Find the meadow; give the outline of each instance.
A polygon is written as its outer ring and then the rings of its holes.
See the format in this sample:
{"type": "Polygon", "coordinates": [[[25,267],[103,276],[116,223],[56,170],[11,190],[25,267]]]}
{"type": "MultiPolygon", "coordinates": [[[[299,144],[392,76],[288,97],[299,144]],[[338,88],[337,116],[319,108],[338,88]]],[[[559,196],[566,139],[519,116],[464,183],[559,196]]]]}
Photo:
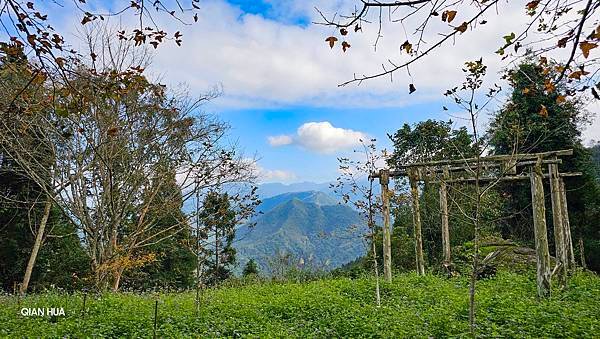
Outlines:
{"type": "MultiPolygon", "coordinates": [[[[374,278],[333,278],[309,282],[267,282],[217,288],[203,291],[200,313],[195,315],[195,292],[169,293],[124,293],[88,294],[83,312],[84,293],[67,294],[54,291],[29,295],[23,298],[10,295],[1,296],[0,321],[0,337],[152,337],[154,333],[154,307],[158,299],[156,337],[409,337],[468,337],[468,279],[464,277],[450,279],[432,275],[420,277],[415,274],[402,274],[395,277],[393,283],[381,285],[382,305],[378,309],[374,301],[374,278]],[[50,317],[23,316],[20,312],[21,308],[64,307],[65,316],[50,317]]],[[[477,293],[477,335],[485,337],[595,337],[600,333],[600,277],[590,273],[578,273],[571,278],[568,289],[563,291],[554,290],[551,299],[540,301],[536,298],[535,275],[500,272],[494,277],[479,281],[477,293]]]]}

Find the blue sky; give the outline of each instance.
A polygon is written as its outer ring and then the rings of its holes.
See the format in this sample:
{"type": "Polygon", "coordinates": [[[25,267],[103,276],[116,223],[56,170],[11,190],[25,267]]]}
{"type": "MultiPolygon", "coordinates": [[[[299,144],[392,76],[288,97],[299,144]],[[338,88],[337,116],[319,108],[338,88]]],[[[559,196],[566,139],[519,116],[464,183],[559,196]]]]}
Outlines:
{"type": "Polygon", "coordinates": [[[322,182],[336,179],[338,165],[337,156],[348,155],[352,149],[348,149],[332,154],[323,154],[306,149],[298,145],[289,145],[278,147],[273,147],[269,145],[267,137],[271,135],[294,134],[299,126],[305,123],[327,121],[336,127],[361,131],[372,137],[378,139],[380,147],[390,148],[390,143],[387,139],[386,133],[392,133],[406,122],[413,123],[424,118],[432,118],[449,119],[436,104],[423,104],[414,106],[401,108],[349,108],[338,109],[304,106],[295,106],[264,109],[225,110],[219,114],[233,126],[232,131],[249,154],[257,149],[261,167],[268,169],[278,169],[295,174],[295,177],[284,181],[305,181],[322,182]]]}

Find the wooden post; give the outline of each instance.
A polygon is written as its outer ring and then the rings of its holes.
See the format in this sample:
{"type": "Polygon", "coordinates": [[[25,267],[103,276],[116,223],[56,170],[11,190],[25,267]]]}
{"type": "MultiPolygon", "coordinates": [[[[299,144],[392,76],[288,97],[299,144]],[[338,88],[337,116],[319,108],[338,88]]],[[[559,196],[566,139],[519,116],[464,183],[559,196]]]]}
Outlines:
{"type": "Polygon", "coordinates": [[[563,227],[565,231],[565,237],[568,268],[570,270],[575,269],[576,263],[575,265],[574,251],[571,231],[569,217],[567,199],[565,186],[564,181],[561,176],[559,179],[559,185],[561,196],[562,215],[563,221],[563,227]]]}
{"type": "Polygon", "coordinates": [[[568,262],[567,261],[566,240],[562,214],[563,211],[558,168],[558,164],[549,164],[548,166],[550,183],[552,210],[555,244],[555,253],[557,269],[557,277],[559,286],[562,288],[566,287],[567,269],[568,262]]]}
{"type": "Polygon", "coordinates": [[[582,267],[585,271],[587,269],[587,265],[586,263],[585,256],[584,243],[582,238],[579,238],[579,245],[580,259],[582,267]]]}
{"type": "Polygon", "coordinates": [[[534,223],[534,231],[537,266],[537,289],[539,298],[549,297],[551,292],[551,285],[550,258],[549,254],[545,213],[545,209],[543,181],[541,166],[541,159],[538,157],[538,163],[531,167],[530,177],[531,185],[532,203],[534,223]]]}
{"type": "Polygon", "coordinates": [[[153,338],[156,339],[157,324],[158,312],[158,300],[155,300],[154,315],[154,319],[153,334],[153,338]]]}
{"type": "Polygon", "coordinates": [[[449,177],[449,172],[446,166],[443,173],[443,178],[440,183],[440,187],[439,191],[440,199],[441,227],[442,225],[442,243],[444,259],[444,264],[448,265],[451,261],[451,252],[450,243],[449,228],[448,215],[447,192],[447,186],[446,181],[449,177]]]}
{"type": "Polygon", "coordinates": [[[390,208],[388,191],[389,177],[389,170],[380,170],[380,175],[379,179],[381,187],[382,204],[383,220],[384,223],[383,228],[383,252],[384,274],[385,279],[388,283],[392,281],[392,270],[391,247],[391,240],[390,217],[390,208]]]}
{"type": "Polygon", "coordinates": [[[416,267],[418,275],[425,275],[423,252],[422,239],[422,230],[420,214],[419,197],[418,189],[417,185],[418,173],[415,168],[410,168],[409,179],[411,189],[412,201],[412,209],[414,229],[415,244],[416,262],[416,267]]]}

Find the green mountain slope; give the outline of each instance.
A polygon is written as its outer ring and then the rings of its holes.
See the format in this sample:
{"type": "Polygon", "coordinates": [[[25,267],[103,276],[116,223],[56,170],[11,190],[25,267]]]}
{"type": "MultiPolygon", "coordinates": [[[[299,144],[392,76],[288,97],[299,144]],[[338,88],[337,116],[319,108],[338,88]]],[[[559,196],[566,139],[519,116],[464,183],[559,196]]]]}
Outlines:
{"type": "Polygon", "coordinates": [[[364,232],[364,227],[360,227],[362,221],[357,212],[347,206],[337,205],[336,200],[321,192],[301,192],[286,194],[270,198],[262,208],[265,212],[254,220],[256,226],[250,231],[244,227],[238,230],[236,245],[238,260],[242,267],[250,258],[255,259],[263,272],[269,272],[269,259],[274,257],[278,253],[289,253],[309,264],[327,269],[334,268],[353,260],[365,253],[365,247],[361,236],[364,232]]]}

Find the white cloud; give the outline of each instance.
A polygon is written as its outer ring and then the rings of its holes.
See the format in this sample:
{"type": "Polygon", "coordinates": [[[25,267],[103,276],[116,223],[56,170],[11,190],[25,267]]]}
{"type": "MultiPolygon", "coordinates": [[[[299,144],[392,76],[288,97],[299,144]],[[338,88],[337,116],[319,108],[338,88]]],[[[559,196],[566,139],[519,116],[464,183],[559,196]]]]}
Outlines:
{"type": "Polygon", "coordinates": [[[259,172],[259,181],[264,183],[265,182],[277,182],[288,183],[293,181],[297,179],[296,174],[290,171],[282,170],[269,170],[261,168],[259,172]]]}
{"type": "Polygon", "coordinates": [[[369,137],[365,133],[358,131],[336,127],[327,121],[321,122],[311,122],[305,123],[298,128],[294,136],[288,135],[272,136],[267,138],[271,146],[280,146],[284,145],[295,144],[314,152],[326,154],[330,154],[342,150],[351,148],[359,145],[361,140],[365,140],[369,137]]]}
{"type": "MultiPolygon", "coordinates": [[[[146,72],[172,86],[185,82],[193,92],[199,93],[217,84],[223,84],[225,96],[216,101],[216,108],[260,108],[294,104],[327,107],[397,107],[441,98],[442,91],[457,85],[463,77],[461,69],[464,62],[483,56],[488,67],[489,81],[498,80],[496,72],[508,64],[494,53],[502,43],[502,36],[511,32],[518,32],[530,17],[525,15],[522,3],[514,1],[500,1],[497,14],[495,10],[486,15],[487,24],[465,32],[410,67],[410,74],[404,71],[395,72],[392,83],[388,76],[364,82],[359,86],[351,85],[341,88],[337,85],[358,75],[378,73],[390,60],[397,64],[408,61],[407,53],[400,53],[399,46],[407,39],[415,38],[403,29],[416,25],[417,18],[402,25],[384,20],[377,50],[373,48],[378,30],[378,24],[364,25],[362,33],[350,33],[346,38],[352,47],[344,54],[338,46],[331,50],[325,42],[325,37],[334,33],[333,28],[310,24],[304,26],[293,24],[300,16],[305,22],[322,21],[314,8],[318,8],[326,14],[346,14],[361,2],[354,0],[267,0],[273,7],[270,14],[282,20],[277,21],[258,15],[245,13],[223,0],[207,0],[202,2],[198,23],[191,25],[182,25],[168,16],[156,15],[157,24],[167,32],[181,31],[184,43],[179,48],[170,40],[156,50],[154,63],[146,72]],[[416,94],[408,95],[408,83],[414,83],[417,88],[416,94]]],[[[432,30],[424,39],[427,47],[439,39],[438,33],[452,29],[440,20],[432,23],[432,30]]],[[[73,14],[57,25],[79,28],[79,15],[73,14]]],[[[133,14],[118,18],[124,26],[135,27],[139,24],[133,14]]],[[[466,10],[457,16],[457,22],[469,16],[466,10]]],[[[369,19],[376,23],[377,11],[373,11],[369,19]]]]}
{"type": "MultiPolygon", "coordinates": [[[[240,108],[276,106],[290,104],[298,104],[327,107],[365,107],[400,106],[440,98],[443,91],[456,85],[462,78],[461,67],[465,61],[484,56],[489,67],[490,78],[498,79],[494,73],[506,64],[494,52],[502,42],[501,36],[521,27],[526,18],[522,5],[502,5],[502,17],[489,13],[488,24],[467,32],[412,67],[410,76],[404,71],[396,73],[391,84],[389,77],[368,81],[359,86],[337,87],[343,81],[351,79],[353,75],[371,74],[382,70],[381,66],[391,60],[397,63],[408,60],[406,54],[399,53],[399,46],[407,39],[402,26],[396,23],[384,22],[383,33],[376,52],[373,47],[378,25],[364,25],[364,33],[350,34],[347,38],[352,46],[345,54],[338,47],[330,49],[323,39],[332,32],[330,28],[311,24],[304,26],[289,24],[290,20],[279,22],[256,15],[243,13],[240,9],[221,1],[205,1],[198,23],[187,27],[173,26],[173,30],[181,29],[184,39],[182,47],[161,46],[157,52],[154,67],[168,81],[189,83],[192,89],[201,90],[220,82],[223,86],[226,95],[219,100],[219,106],[240,108]],[[415,83],[418,92],[408,96],[408,83],[415,83]]],[[[326,13],[334,13],[342,7],[344,13],[355,6],[352,1],[286,1],[274,8],[276,12],[308,16],[309,20],[319,21],[313,6],[316,5],[326,13]]],[[[449,28],[440,21],[433,29],[442,31],[449,28]]],[[[428,41],[436,41],[439,37],[433,34],[424,38],[428,41]]]]}
{"type": "Polygon", "coordinates": [[[292,137],[287,135],[280,135],[278,136],[269,136],[268,138],[268,142],[271,146],[275,147],[287,145],[291,144],[293,141],[292,137]]]}

